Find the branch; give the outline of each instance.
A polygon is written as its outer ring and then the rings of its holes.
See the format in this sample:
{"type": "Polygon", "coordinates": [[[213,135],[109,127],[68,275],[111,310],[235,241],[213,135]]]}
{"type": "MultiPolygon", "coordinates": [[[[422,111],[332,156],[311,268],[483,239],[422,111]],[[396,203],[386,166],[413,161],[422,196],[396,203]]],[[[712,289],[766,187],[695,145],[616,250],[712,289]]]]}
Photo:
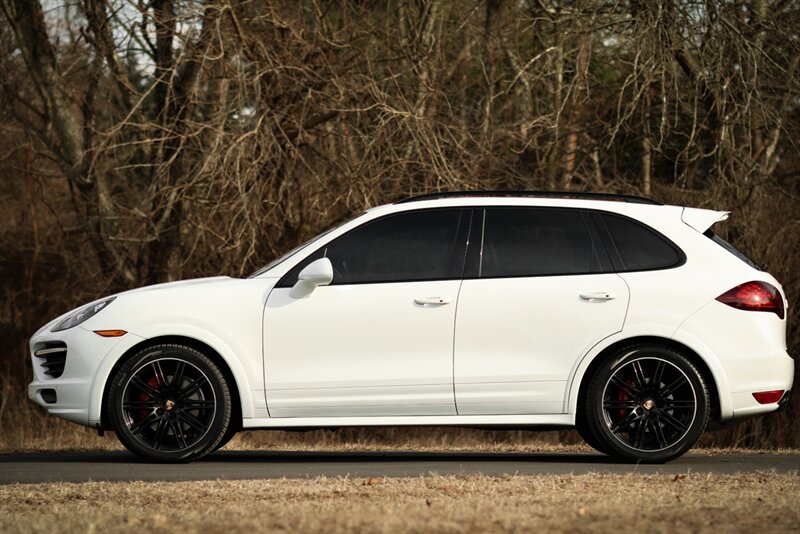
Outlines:
{"type": "Polygon", "coordinates": [[[105,2],[94,0],[84,0],[84,10],[92,37],[87,36],[87,40],[91,43],[100,57],[104,57],[120,90],[126,109],[131,109],[131,97],[137,94],[136,90],[131,84],[125,72],[112,37],[111,29],[107,15],[105,2]]]}
{"type": "Polygon", "coordinates": [[[48,36],[41,5],[39,0],[0,0],[0,6],[13,30],[19,48],[35,86],[45,104],[45,114],[56,136],[56,142],[49,142],[61,157],[61,165],[68,178],[81,188],[92,187],[92,182],[82,175],[82,167],[85,154],[83,133],[81,127],[82,119],[71,102],[63,80],[57,70],[56,56],[48,36]]]}

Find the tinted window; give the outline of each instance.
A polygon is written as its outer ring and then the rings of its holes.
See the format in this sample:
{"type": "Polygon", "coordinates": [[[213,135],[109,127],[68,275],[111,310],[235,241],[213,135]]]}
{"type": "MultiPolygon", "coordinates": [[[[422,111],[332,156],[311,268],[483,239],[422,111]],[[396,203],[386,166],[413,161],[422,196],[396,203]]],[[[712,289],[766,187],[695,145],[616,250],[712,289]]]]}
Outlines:
{"type": "Polygon", "coordinates": [[[279,265],[298,253],[310,246],[316,241],[320,239],[337,228],[333,227],[319,234],[307,241],[290,250],[290,251],[275,259],[249,276],[247,278],[254,278],[279,265]]]}
{"type": "Polygon", "coordinates": [[[608,214],[602,214],[603,220],[610,233],[623,264],[623,269],[627,271],[648,270],[672,267],[680,263],[683,258],[679,250],[659,234],[637,222],[626,218],[608,214]]]}
{"type": "Polygon", "coordinates": [[[313,260],[324,256],[330,258],[334,271],[333,285],[362,283],[412,281],[457,278],[462,276],[466,242],[466,231],[459,232],[462,210],[458,209],[419,211],[388,216],[365,224],[353,230],[317,251],[287,274],[278,286],[285,287],[293,285],[300,270],[313,260]]]}
{"type": "Polygon", "coordinates": [[[520,208],[486,209],[483,242],[483,249],[480,277],[524,276],[589,273],[597,269],[597,262],[592,243],[581,213],[575,210],[520,208]]]}

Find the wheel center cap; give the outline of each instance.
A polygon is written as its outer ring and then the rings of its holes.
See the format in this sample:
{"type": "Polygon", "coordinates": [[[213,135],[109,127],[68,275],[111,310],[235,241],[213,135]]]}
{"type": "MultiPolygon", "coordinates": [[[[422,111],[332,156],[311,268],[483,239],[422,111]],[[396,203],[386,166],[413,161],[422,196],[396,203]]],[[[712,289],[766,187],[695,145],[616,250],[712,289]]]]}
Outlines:
{"type": "Polygon", "coordinates": [[[166,411],[170,411],[174,408],[175,404],[175,402],[174,401],[170,399],[165,402],[164,407],[166,411]]]}
{"type": "Polygon", "coordinates": [[[655,403],[653,399],[647,399],[642,403],[642,407],[646,410],[649,411],[655,406],[655,403]]]}

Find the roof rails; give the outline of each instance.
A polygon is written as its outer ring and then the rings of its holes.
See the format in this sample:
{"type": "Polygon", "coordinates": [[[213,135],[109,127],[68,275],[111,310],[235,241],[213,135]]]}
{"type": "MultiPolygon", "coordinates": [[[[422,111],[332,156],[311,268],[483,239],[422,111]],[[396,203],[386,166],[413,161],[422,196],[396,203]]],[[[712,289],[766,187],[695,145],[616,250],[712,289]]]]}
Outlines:
{"type": "Polygon", "coordinates": [[[663,205],[659,202],[645,197],[631,195],[607,193],[560,191],[497,191],[488,190],[484,191],[451,191],[435,192],[413,196],[395,202],[395,204],[401,204],[420,201],[447,198],[470,197],[525,197],[558,198],[619,201],[631,203],[655,205],[663,205]]]}

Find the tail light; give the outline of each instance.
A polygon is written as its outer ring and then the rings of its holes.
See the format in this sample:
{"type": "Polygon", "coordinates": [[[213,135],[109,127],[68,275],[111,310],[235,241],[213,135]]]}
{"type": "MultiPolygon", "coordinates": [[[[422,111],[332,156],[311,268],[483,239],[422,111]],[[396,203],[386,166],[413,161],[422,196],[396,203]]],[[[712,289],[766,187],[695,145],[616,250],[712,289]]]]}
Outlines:
{"type": "Polygon", "coordinates": [[[772,312],[782,319],[784,318],[784,303],[783,298],[779,290],[771,284],[761,281],[750,281],[737,286],[716,298],[716,300],[722,303],[741,310],[772,312]]]}

